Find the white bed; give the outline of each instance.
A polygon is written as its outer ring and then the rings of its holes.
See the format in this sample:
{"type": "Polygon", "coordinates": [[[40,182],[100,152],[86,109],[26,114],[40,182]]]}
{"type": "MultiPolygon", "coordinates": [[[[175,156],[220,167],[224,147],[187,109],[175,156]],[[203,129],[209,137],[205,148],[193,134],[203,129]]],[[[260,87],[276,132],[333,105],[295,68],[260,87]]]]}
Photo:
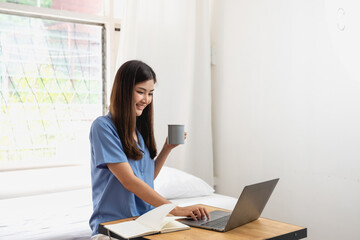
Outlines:
{"type": "MultiPolygon", "coordinates": [[[[92,211],[91,196],[91,189],[83,189],[79,190],[55,193],[19,198],[0,200],[0,239],[15,240],[21,239],[44,240],[67,240],[71,239],[75,240],[90,239],[91,231],[88,224],[88,221],[92,211]]],[[[204,204],[232,210],[235,204],[237,199],[230,197],[214,193],[213,189],[200,179],[175,169],[169,168],[165,168],[158,177],[155,183],[155,189],[176,204],[180,206],[184,206],[196,204],[204,204]]]]}

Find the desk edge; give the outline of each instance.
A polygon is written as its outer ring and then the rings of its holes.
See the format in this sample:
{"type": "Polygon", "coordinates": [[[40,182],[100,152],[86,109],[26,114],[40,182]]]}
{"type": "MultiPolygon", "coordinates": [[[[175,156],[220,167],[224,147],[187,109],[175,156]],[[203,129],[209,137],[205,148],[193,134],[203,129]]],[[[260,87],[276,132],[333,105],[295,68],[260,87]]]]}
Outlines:
{"type": "Polygon", "coordinates": [[[307,237],[307,228],[304,228],[288,233],[278,236],[266,239],[267,240],[293,240],[302,239],[307,237]]]}

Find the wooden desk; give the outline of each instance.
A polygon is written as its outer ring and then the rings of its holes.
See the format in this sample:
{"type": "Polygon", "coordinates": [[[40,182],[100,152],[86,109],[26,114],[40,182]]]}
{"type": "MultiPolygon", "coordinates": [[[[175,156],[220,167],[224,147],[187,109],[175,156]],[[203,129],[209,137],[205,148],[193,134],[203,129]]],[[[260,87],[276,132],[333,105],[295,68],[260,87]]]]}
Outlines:
{"type": "MultiPolygon", "coordinates": [[[[219,240],[249,239],[257,239],[280,240],[295,240],[305,238],[307,237],[307,228],[263,218],[257,220],[249,223],[224,233],[208,230],[193,227],[189,230],[160,234],[151,235],[135,239],[173,240],[210,240],[214,239],[219,240]]],[[[107,234],[104,225],[116,223],[136,219],[134,218],[130,218],[109,222],[103,223],[99,225],[99,233],[107,234]]],[[[208,211],[219,210],[219,208],[203,205],[208,211]]],[[[114,237],[118,236],[112,235],[114,237]]]]}

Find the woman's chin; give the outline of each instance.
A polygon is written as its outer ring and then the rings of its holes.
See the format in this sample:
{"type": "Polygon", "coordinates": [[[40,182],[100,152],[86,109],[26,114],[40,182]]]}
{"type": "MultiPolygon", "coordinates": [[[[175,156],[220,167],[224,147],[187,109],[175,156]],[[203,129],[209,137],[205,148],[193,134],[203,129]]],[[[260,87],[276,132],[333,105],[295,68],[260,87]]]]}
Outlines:
{"type": "Polygon", "coordinates": [[[137,117],[141,116],[143,111],[141,110],[137,110],[136,113],[136,114],[137,117]]]}

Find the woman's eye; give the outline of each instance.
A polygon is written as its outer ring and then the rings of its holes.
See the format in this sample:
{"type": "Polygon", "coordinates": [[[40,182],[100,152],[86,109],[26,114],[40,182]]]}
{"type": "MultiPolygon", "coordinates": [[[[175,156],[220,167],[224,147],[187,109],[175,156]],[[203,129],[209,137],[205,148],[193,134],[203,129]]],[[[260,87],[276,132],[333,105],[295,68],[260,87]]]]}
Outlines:
{"type": "Polygon", "coordinates": [[[140,94],[142,94],[144,93],[140,91],[136,91],[140,94]]]}

